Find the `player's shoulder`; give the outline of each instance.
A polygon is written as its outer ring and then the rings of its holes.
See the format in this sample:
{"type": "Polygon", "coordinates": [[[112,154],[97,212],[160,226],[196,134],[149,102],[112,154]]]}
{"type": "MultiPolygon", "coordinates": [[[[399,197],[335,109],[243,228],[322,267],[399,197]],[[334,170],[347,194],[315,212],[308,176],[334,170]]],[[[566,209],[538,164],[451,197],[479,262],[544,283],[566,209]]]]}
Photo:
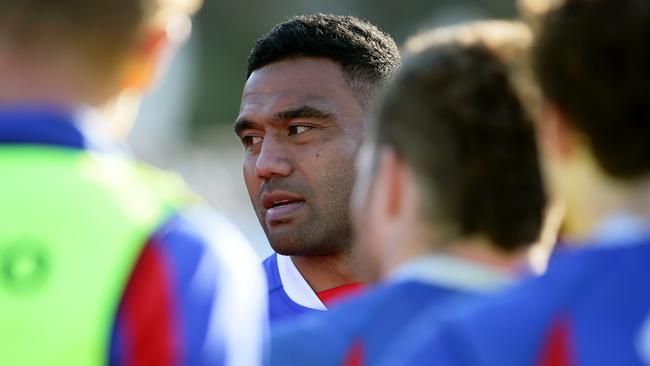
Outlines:
{"type": "MultiPolygon", "coordinates": [[[[527,329],[541,328],[546,324],[546,320],[558,307],[566,304],[574,299],[576,290],[580,291],[584,284],[592,281],[602,273],[602,266],[608,258],[598,251],[569,251],[556,254],[550,262],[546,272],[540,276],[531,277],[495,296],[485,298],[476,304],[473,310],[465,313],[452,322],[460,327],[467,325],[466,330],[477,333],[484,332],[487,337],[489,328],[494,327],[505,333],[519,327],[523,327],[527,329]]],[[[532,332],[522,332],[522,334],[529,334],[532,332]]]]}
{"type": "Polygon", "coordinates": [[[166,220],[155,232],[149,240],[149,245],[153,245],[175,268],[174,272],[181,277],[180,281],[206,284],[213,283],[216,279],[218,292],[229,293],[248,293],[251,302],[264,302],[266,290],[262,272],[258,264],[258,258],[244,236],[233,223],[219,212],[208,207],[200,205],[195,205],[178,210],[166,220]]]}
{"type": "Polygon", "coordinates": [[[245,284],[247,279],[253,281],[250,285],[257,284],[257,280],[262,278],[262,272],[259,268],[259,258],[255,253],[248,241],[240,230],[227,218],[223,214],[204,205],[195,205],[181,210],[179,215],[185,224],[182,230],[186,231],[186,235],[193,237],[201,245],[211,252],[224,272],[244,276],[230,279],[232,281],[245,284]]]}
{"type": "MultiPolygon", "coordinates": [[[[576,293],[588,291],[605,277],[625,267],[625,263],[639,259],[639,249],[650,254],[650,246],[628,247],[599,247],[595,248],[562,250],[553,255],[544,274],[540,276],[535,276],[525,279],[519,284],[509,289],[499,296],[488,298],[484,301],[484,306],[477,311],[477,316],[485,312],[503,312],[520,308],[531,309],[543,308],[557,304],[567,304],[576,299],[576,293]]],[[[531,315],[540,313],[532,311],[531,315]]]]}
{"type": "Polygon", "coordinates": [[[455,291],[441,287],[416,281],[388,281],[368,289],[361,294],[339,303],[323,316],[322,326],[332,326],[332,324],[342,324],[341,327],[348,328],[352,331],[382,325],[383,314],[390,313],[396,316],[408,317],[416,310],[435,300],[441,300],[446,298],[455,291]],[[350,317],[356,321],[349,321],[350,317]]]}
{"type": "Polygon", "coordinates": [[[197,290],[212,283],[217,293],[217,301],[212,305],[208,341],[223,340],[227,355],[232,360],[232,364],[252,365],[261,363],[267,329],[266,310],[267,306],[266,287],[262,271],[259,266],[259,260],[246,239],[236,226],[221,213],[205,206],[195,206],[186,208],[177,215],[177,222],[170,234],[186,238],[185,243],[175,241],[186,250],[193,245],[205,254],[196,268],[191,280],[197,290]]]}
{"type": "Polygon", "coordinates": [[[271,365],[329,365],[340,364],[341,352],[351,340],[351,331],[361,323],[364,313],[359,311],[360,307],[352,306],[337,306],[325,312],[313,312],[286,320],[282,320],[274,324],[272,332],[272,344],[271,365]]]}
{"type": "Polygon", "coordinates": [[[345,349],[351,338],[351,334],[364,323],[365,319],[372,310],[372,304],[376,304],[379,298],[376,291],[367,291],[360,295],[342,302],[325,312],[313,312],[300,317],[280,321],[274,325],[272,335],[272,364],[290,364],[331,365],[340,363],[341,351],[345,349]]]}
{"type": "MultiPolygon", "coordinates": [[[[476,303],[471,310],[447,322],[432,342],[443,348],[445,354],[456,361],[453,365],[478,365],[489,364],[512,365],[533,364],[540,347],[551,328],[565,316],[572,316],[581,309],[594,291],[601,291],[606,284],[620,281],[632,263],[648,262],[650,258],[650,246],[630,246],[626,247],[600,247],[585,249],[563,251],[554,255],[544,275],[528,279],[499,295],[487,298],[476,303]],[[514,347],[520,351],[515,353],[509,352],[514,347]]],[[[631,276],[626,276],[631,281],[635,281],[631,276]]]]}
{"type": "Polygon", "coordinates": [[[274,327],[272,347],[274,351],[272,359],[274,364],[294,364],[327,365],[340,364],[354,342],[370,332],[380,331],[385,320],[384,315],[391,312],[400,312],[400,319],[410,314],[419,307],[423,307],[432,298],[438,295],[442,295],[442,289],[439,293],[431,286],[416,282],[404,281],[406,282],[387,282],[367,290],[363,293],[340,303],[325,312],[314,313],[292,321],[281,322],[274,327]]]}
{"type": "Polygon", "coordinates": [[[255,257],[247,240],[234,224],[219,212],[201,205],[178,209],[168,218],[161,225],[154,234],[154,238],[166,243],[170,246],[177,247],[180,251],[197,250],[204,250],[209,251],[223,260],[241,260],[251,263],[255,263],[255,257]]]}

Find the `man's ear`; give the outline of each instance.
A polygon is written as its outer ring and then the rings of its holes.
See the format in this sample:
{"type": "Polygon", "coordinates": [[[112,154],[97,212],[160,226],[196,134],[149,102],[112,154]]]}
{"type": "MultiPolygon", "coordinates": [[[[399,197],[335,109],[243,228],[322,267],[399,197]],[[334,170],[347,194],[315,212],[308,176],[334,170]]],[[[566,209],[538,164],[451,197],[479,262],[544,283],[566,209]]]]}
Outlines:
{"type": "Polygon", "coordinates": [[[149,88],[154,81],[158,73],[164,55],[170,45],[170,41],[166,30],[162,28],[152,28],[147,30],[126,61],[125,69],[122,80],[122,89],[141,92],[149,88]]]}
{"type": "Polygon", "coordinates": [[[577,137],[574,130],[570,126],[566,113],[554,103],[548,102],[544,107],[541,119],[539,122],[538,131],[540,135],[541,143],[548,152],[559,158],[564,159],[570,158],[574,153],[576,141],[577,137]]]}
{"type": "Polygon", "coordinates": [[[378,172],[376,176],[384,190],[386,209],[387,215],[392,218],[398,217],[403,213],[408,186],[408,170],[403,162],[398,155],[395,150],[389,147],[383,147],[380,152],[380,160],[377,168],[378,172]]]}

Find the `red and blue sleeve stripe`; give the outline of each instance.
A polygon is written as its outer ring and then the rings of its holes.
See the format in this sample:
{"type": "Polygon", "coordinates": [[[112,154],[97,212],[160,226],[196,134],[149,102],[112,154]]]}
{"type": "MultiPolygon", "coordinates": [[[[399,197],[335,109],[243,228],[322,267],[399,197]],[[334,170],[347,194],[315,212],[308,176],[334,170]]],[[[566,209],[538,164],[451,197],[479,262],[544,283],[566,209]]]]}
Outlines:
{"type": "Polygon", "coordinates": [[[223,344],[207,343],[208,328],[217,296],[218,264],[208,245],[199,233],[182,216],[176,216],[159,229],[146,244],[128,282],[118,309],[110,344],[110,365],[218,365],[223,363],[223,344]],[[205,274],[206,270],[214,273],[205,274]]]}

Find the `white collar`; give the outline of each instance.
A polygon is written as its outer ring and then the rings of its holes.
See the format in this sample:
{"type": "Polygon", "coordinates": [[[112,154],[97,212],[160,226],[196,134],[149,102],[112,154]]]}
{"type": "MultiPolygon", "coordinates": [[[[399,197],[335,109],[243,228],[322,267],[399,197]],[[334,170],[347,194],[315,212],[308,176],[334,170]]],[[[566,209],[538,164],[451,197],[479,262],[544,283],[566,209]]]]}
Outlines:
{"type": "Polygon", "coordinates": [[[284,290],[291,300],[302,306],[318,310],[327,310],[325,306],[297,269],[289,256],[277,254],[277,260],[278,270],[284,290]]]}
{"type": "Polygon", "coordinates": [[[114,154],[123,154],[131,152],[125,142],[114,139],[109,130],[108,123],[98,111],[92,107],[85,105],[81,105],[73,110],[74,121],[75,125],[80,131],[84,137],[89,147],[97,151],[113,153],[114,154]]]}
{"type": "Polygon", "coordinates": [[[512,278],[505,273],[489,266],[473,261],[451,256],[438,254],[432,254],[419,257],[400,266],[390,276],[390,281],[410,281],[414,280],[428,284],[443,286],[449,288],[463,290],[468,290],[474,292],[492,292],[513,283],[512,278]]]}

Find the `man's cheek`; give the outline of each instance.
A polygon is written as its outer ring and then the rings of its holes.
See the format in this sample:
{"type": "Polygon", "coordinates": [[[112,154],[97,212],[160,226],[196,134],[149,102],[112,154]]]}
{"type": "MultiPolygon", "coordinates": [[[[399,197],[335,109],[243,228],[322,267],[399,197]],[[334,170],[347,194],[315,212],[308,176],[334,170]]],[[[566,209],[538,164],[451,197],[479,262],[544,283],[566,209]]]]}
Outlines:
{"type": "Polygon", "coordinates": [[[255,204],[255,200],[258,195],[259,190],[259,186],[258,181],[254,173],[254,168],[250,168],[245,165],[243,171],[244,181],[250,198],[255,204]]]}

